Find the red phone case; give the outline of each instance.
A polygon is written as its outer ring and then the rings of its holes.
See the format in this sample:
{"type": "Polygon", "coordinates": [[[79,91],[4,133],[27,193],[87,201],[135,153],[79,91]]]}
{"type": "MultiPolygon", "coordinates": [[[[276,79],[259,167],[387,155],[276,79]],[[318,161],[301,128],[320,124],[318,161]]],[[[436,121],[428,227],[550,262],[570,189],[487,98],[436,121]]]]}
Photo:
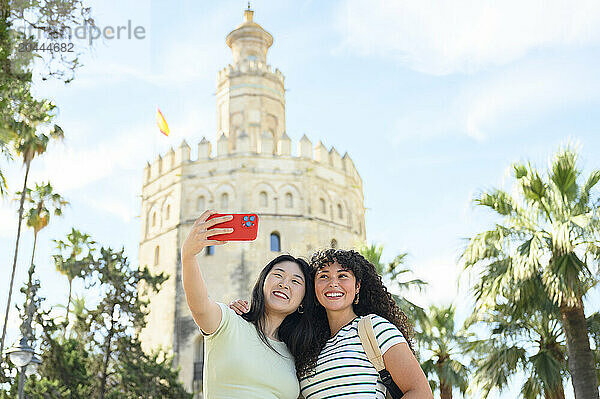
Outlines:
{"type": "Polygon", "coordinates": [[[223,241],[251,241],[256,239],[258,230],[258,216],[255,214],[215,214],[210,216],[207,220],[222,216],[233,215],[233,219],[229,221],[218,224],[210,228],[209,230],[215,228],[233,228],[234,232],[227,234],[221,234],[207,237],[209,239],[223,241]]]}

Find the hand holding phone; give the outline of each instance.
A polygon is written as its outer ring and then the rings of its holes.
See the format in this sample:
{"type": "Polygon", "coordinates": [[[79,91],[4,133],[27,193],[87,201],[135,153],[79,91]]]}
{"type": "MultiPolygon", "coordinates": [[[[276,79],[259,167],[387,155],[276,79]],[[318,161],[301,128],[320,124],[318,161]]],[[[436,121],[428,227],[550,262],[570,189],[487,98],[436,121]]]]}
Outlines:
{"type": "Polygon", "coordinates": [[[213,218],[230,215],[232,215],[234,219],[221,223],[217,224],[208,229],[217,228],[233,228],[233,233],[213,235],[209,238],[213,240],[224,241],[251,241],[256,239],[258,230],[258,223],[259,219],[256,214],[213,214],[207,219],[209,220],[213,218]]]}

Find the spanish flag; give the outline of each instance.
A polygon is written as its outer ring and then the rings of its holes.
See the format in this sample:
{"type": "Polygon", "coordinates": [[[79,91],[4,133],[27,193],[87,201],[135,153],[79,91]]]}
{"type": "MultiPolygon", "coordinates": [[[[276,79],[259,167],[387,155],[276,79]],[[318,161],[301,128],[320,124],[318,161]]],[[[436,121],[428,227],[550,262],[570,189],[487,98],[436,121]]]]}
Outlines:
{"type": "Polygon", "coordinates": [[[165,136],[168,136],[170,132],[169,129],[168,125],[163,115],[158,107],[157,106],[157,111],[156,118],[159,129],[165,136]]]}

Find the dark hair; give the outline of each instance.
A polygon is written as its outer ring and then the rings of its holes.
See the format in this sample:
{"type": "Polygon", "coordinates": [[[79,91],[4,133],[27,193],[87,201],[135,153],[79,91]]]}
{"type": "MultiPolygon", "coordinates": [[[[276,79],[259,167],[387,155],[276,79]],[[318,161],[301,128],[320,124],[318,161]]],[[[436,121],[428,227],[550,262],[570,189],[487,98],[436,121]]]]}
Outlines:
{"type": "MultiPolygon", "coordinates": [[[[345,269],[352,271],[356,279],[360,283],[359,300],[358,304],[353,304],[353,310],[359,316],[374,314],[381,316],[396,326],[405,338],[410,348],[414,352],[413,338],[414,330],[406,315],[397,305],[383,283],[381,277],[377,272],[374,266],[359,253],[353,250],[343,250],[328,249],[315,252],[311,259],[312,276],[314,277],[318,269],[335,262],[345,269]]],[[[329,330],[324,307],[318,304],[316,311],[316,328],[329,330]],[[325,323],[320,321],[324,315],[325,323]]],[[[326,344],[322,341],[321,345],[326,344]]]]}
{"type": "Polygon", "coordinates": [[[279,353],[269,342],[264,332],[266,312],[263,288],[267,275],[276,264],[287,261],[297,263],[305,279],[305,294],[301,304],[304,311],[301,315],[296,311],[286,317],[281,324],[278,330],[278,336],[287,346],[290,352],[294,357],[297,373],[300,377],[316,366],[316,359],[320,351],[314,327],[313,318],[315,306],[314,277],[307,262],[303,259],[284,254],[277,257],[267,264],[260,273],[252,291],[250,310],[242,316],[245,320],[254,324],[261,340],[270,348],[279,353]]]}

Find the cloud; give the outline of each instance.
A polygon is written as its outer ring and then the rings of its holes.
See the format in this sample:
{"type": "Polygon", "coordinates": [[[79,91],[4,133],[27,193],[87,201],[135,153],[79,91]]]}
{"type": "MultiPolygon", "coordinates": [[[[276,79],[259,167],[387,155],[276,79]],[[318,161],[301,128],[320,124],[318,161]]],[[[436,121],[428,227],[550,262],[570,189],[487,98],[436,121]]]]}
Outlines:
{"type": "MultiPolygon", "coordinates": [[[[401,116],[395,121],[395,129],[388,138],[396,145],[406,141],[415,140],[428,141],[434,138],[449,136],[465,135],[479,141],[496,134],[504,134],[544,119],[549,115],[555,115],[569,112],[569,108],[588,105],[600,99],[600,75],[597,74],[598,62],[591,62],[583,57],[576,59],[564,60],[562,56],[550,57],[545,57],[520,62],[489,74],[481,74],[465,81],[446,106],[422,107],[416,101],[414,109],[407,107],[401,116]]],[[[448,93],[442,89],[432,97],[447,97],[448,93]]]]}
{"type": "Polygon", "coordinates": [[[55,144],[41,160],[41,169],[35,173],[35,180],[51,180],[57,189],[64,192],[78,189],[89,185],[112,175],[118,170],[127,169],[141,170],[145,160],[151,158],[151,152],[147,145],[141,143],[147,143],[154,130],[152,125],[148,124],[131,130],[123,129],[117,134],[95,144],[79,147],[68,147],[63,144],[55,144]]]}
{"type": "Polygon", "coordinates": [[[537,61],[509,69],[480,85],[472,85],[465,90],[458,100],[459,106],[464,108],[462,126],[468,135],[477,139],[483,139],[491,129],[497,130],[499,124],[506,126],[523,125],[550,113],[563,111],[568,107],[588,103],[599,97],[600,81],[595,66],[582,63],[561,64],[549,65],[545,62],[537,61]]]}
{"type": "MultiPolygon", "coordinates": [[[[130,223],[136,216],[138,212],[132,199],[138,199],[135,195],[122,196],[112,196],[92,197],[85,195],[83,199],[87,205],[97,210],[101,213],[110,214],[115,216],[125,223],[130,223]]],[[[130,189],[136,190],[137,188],[130,187],[130,189]]]]}
{"type": "Polygon", "coordinates": [[[375,0],[367,2],[356,0],[346,0],[336,13],[336,26],[342,37],[341,48],[360,56],[377,56],[394,59],[403,65],[420,72],[436,75],[475,72],[487,67],[506,64],[522,57],[533,50],[555,46],[592,44],[600,41],[600,2],[593,0],[585,0],[574,2],[566,0],[538,1],[509,0],[501,2],[466,0],[443,2],[431,0],[417,1],[393,1],[375,0]]]}
{"type": "Polygon", "coordinates": [[[440,306],[452,303],[456,304],[461,303],[468,299],[468,292],[469,286],[466,281],[465,276],[461,274],[460,266],[456,262],[456,255],[452,254],[443,254],[425,258],[413,259],[410,266],[416,276],[424,280],[429,283],[422,294],[413,288],[406,296],[420,306],[427,307],[430,305],[440,306]]]}

